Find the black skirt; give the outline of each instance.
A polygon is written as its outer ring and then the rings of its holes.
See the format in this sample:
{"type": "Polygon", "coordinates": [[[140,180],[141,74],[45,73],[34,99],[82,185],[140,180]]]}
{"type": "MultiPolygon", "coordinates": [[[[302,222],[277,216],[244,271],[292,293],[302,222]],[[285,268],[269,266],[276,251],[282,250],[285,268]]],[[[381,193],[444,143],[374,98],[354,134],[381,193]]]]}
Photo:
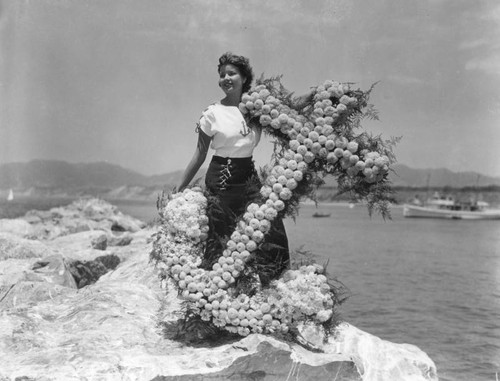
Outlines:
{"type": "Polygon", "coordinates": [[[258,181],[258,177],[252,157],[242,158],[225,158],[218,156],[213,156],[205,178],[206,187],[210,194],[218,198],[225,208],[229,208],[233,215],[237,216],[243,213],[246,205],[251,199],[255,199],[258,195],[259,190],[256,181],[258,181]],[[255,185],[250,188],[250,184],[255,185]]]}
{"type": "MultiPolygon", "coordinates": [[[[238,220],[244,213],[248,204],[261,201],[260,190],[261,184],[252,158],[225,158],[218,156],[213,156],[205,177],[206,187],[209,193],[208,214],[210,218],[210,228],[205,255],[204,264],[208,269],[218,259],[225,247],[225,243],[234,231],[238,220]]],[[[255,269],[260,269],[259,274],[262,284],[266,285],[271,280],[278,277],[281,272],[289,267],[290,259],[289,255],[288,242],[282,218],[275,218],[272,223],[270,232],[266,235],[265,242],[259,247],[250,263],[255,269]]]]}

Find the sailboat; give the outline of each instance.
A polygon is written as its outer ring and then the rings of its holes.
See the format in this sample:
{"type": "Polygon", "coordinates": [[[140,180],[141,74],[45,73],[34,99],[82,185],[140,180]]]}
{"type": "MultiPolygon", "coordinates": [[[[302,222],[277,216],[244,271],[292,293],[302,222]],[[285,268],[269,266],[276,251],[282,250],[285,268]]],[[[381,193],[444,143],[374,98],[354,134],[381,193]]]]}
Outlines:
{"type": "Polygon", "coordinates": [[[7,197],[7,201],[12,201],[14,198],[13,190],[11,188],[7,197]]]}

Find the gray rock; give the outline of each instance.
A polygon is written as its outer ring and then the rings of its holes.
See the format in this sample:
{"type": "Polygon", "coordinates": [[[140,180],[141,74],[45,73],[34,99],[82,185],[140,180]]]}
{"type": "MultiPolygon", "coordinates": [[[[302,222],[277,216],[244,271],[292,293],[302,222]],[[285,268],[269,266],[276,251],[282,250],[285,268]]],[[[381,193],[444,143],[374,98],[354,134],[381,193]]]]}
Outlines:
{"type": "Polygon", "coordinates": [[[0,219],[0,232],[8,233],[16,235],[22,237],[30,236],[33,232],[33,228],[30,223],[23,219],[0,219]]]}
{"type": "Polygon", "coordinates": [[[115,269],[121,261],[116,255],[105,255],[96,258],[96,259],[88,261],[74,261],[69,264],[69,269],[79,288],[81,288],[95,283],[98,279],[109,271],[115,269]]]}
{"type": "Polygon", "coordinates": [[[79,218],[69,218],[65,217],[59,221],[60,225],[65,227],[67,231],[67,234],[71,234],[88,231],[93,229],[93,225],[91,221],[79,218]]]}
{"type": "Polygon", "coordinates": [[[124,215],[120,213],[114,215],[110,218],[111,224],[111,230],[120,232],[121,231],[136,232],[142,229],[146,224],[141,221],[137,220],[124,215]]]}
{"type": "MultiPolygon", "coordinates": [[[[265,335],[252,335],[237,341],[224,344],[192,347],[165,338],[156,324],[160,321],[177,319],[181,306],[173,287],[167,294],[160,286],[156,271],[149,262],[148,253],[150,245],[144,245],[117,247],[117,251],[134,249],[116,269],[102,276],[97,282],[78,291],[61,287],[36,291],[42,300],[34,305],[13,303],[12,297],[0,320],[0,377],[14,379],[22,376],[34,378],[44,375],[63,380],[95,379],[118,380],[128,379],[150,380],[157,376],[174,377],[169,379],[210,379],[210,374],[234,375],[232,379],[253,380],[272,380],[273,375],[293,375],[306,380],[310,373],[320,380],[332,379],[357,380],[436,380],[434,363],[424,353],[414,346],[389,343],[346,324],[340,326],[334,340],[329,341],[322,349],[325,353],[313,353],[296,344],[290,344],[265,335]]],[[[303,332],[306,339],[314,340],[314,333],[304,327],[303,332]]],[[[24,292],[29,294],[27,286],[23,285],[24,292]]]]}
{"type": "Polygon", "coordinates": [[[264,341],[258,345],[255,353],[237,358],[230,366],[217,372],[210,373],[169,376],[160,376],[156,377],[151,381],[198,381],[221,380],[278,381],[286,380],[309,381],[331,380],[342,381],[363,381],[353,361],[339,359],[332,356],[331,361],[324,364],[315,365],[311,365],[294,361],[291,357],[290,351],[276,348],[268,342],[264,341]]]}
{"type": "Polygon", "coordinates": [[[26,280],[26,273],[32,271],[31,268],[40,258],[30,258],[24,259],[11,258],[0,261],[0,286],[4,286],[9,287],[19,282],[26,280]]]}
{"type": "Polygon", "coordinates": [[[87,198],[78,200],[67,206],[54,208],[48,211],[41,212],[33,211],[28,212],[24,218],[26,223],[31,225],[30,237],[41,239],[55,239],[62,236],[93,230],[133,232],[137,232],[145,227],[145,223],[130,216],[125,215],[117,210],[116,207],[103,200],[92,198],[87,198]]]}
{"type": "Polygon", "coordinates": [[[80,232],[56,237],[53,239],[46,242],[46,244],[55,247],[59,247],[74,250],[74,251],[90,248],[92,247],[91,242],[105,234],[104,230],[90,230],[88,231],[80,232]]]}
{"type": "Polygon", "coordinates": [[[38,241],[25,239],[9,233],[0,233],[0,260],[3,260],[11,258],[23,259],[30,258],[42,258],[54,253],[54,250],[46,245],[38,241]]]}
{"type": "Polygon", "coordinates": [[[133,237],[129,234],[125,233],[120,235],[111,234],[107,236],[107,241],[109,246],[125,246],[130,245],[131,241],[132,243],[133,237]]]}
{"type": "Polygon", "coordinates": [[[390,343],[360,330],[346,323],[341,324],[325,345],[322,339],[322,332],[315,327],[305,325],[299,328],[304,340],[323,351],[315,354],[301,346],[268,336],[253,334],[236,341],[193,347],[166,338],[159,323],[177,322],[182,306],[174,287],[166,282],[167,292],[161,286],[156,269],[149,262],[152,230],[140,230],[140,224],[119,214],[109,203],[92,200],[84,200],[71,206],[56,210],[39,225],[51,239],[43,244],[6,233],[0,233],[0,371],[0,380],[31,379],[79,380],[83,379],[140,380],[163,379],[167,380],[228,379],[253,380],[274,380],[290,378],[301,380],[390,380],[437,381],[435,365],[425,353],[413,345],[390,343]],[[122,261],[117,268],[104,274],[93,284],[78,290],[64,258],[79,258],[87,262],[105,253],[114,255],[122,261]],[[111,227],[116,223],[134,239],[128,246],[113,246],[105,252],[91,248],[91,240],[104,234],[111,236],[111,227]],[[79,220],[102,225],[102,231],[87,231],[70,234],[69,222],[79,220]]]}
{"type": "Polygon", "coordinates": [[[66,287],[73,288],[77,288],[76,282],[70,272],[67,263],[61,255],[52,255],[36,262],[35,262],[31,268],[32,272],[26,272],[26,280],[31,281],[46,282],[60,285],[66,287]]]}
{"type": "MultiPolygon", "coordinates": [[[[15,311],[22,311],[28,309],[32,311],[36,310],[36,306],[45,301],[64,295],[66,296],[76,292],[76,289],[62,286],[57,284],[35,281],[23,281],[25,280],[9,285],[0,285],[0,310],[10,313],[18,313],[15,311]]],[[[1,363],[0,365],[0,370],[2,369],[1,363]]],[[[1,327],[0,330],[0,338],[1,334],[1,327]]],[[[0,376],[3,374],[0,371],[0,376]]],[[[0,354],[2,351],[0,348],[0,354]]]]}
{"type": "Polygon", "coordinates": [[[36,305],[40,301],[49,299],[56,295],[61,293],[63,288],[70,289],[76,289],[76,283],[65,261],[61,255],[53,254],[44,257],[43,259],[35,258],[10,258],[0,262],[0,308],[3,310],[12,307],[23,307],[36,305]]]}
{"type": "Polygon", "coordinates": [[[50,211],[45,210],[45,211],[36,210],[32,210],[27,212],[24,218],[28,219],[27,220],[27,221],[40,222],[46,221],[52,219],[52,215],[50,211]]]}
{"type": "Polygon", "coordinates": [[[91,198],[87,199],[82,199],[72,204],[75,209],[82,211],[84,215],[88,218],[98,220],[109,216],[117,213],[117,208],[113,205],[103,200],[95,198],[91,198]]]}
{"type": "Polygon", "coordinates": [[[37,211],[28,211],[22,218],[22,219],[30,224],[38,224],[42,222],[43,221],[42,218],[35,213],[33,213],[37,211]]]}
{"type": "Polygon", "coordinates": [[[106,250],[108,243],[107,237],[106,234],[102,234],[97,237],[93,239],[92,238],[91,244],[94,249],[99,250],[106,250]]]}

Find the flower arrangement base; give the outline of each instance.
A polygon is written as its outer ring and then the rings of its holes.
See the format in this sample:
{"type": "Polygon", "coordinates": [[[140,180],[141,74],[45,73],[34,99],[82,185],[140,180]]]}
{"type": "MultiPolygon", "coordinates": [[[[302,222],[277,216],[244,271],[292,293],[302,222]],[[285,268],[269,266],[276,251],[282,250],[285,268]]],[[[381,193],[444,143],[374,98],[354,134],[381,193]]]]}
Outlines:
{"type": "Polygon", "coordinates": [[[223,345],[240,340],[241,336],[237,334],[231,333],[225,330],[203,321],[199,315],[195,314],[190,314],[179,318],[178,320],[172,321],[163,321],[159,323],[164,338],[180,342],[192,346],[197,346],[210,347],[223,345]]]}

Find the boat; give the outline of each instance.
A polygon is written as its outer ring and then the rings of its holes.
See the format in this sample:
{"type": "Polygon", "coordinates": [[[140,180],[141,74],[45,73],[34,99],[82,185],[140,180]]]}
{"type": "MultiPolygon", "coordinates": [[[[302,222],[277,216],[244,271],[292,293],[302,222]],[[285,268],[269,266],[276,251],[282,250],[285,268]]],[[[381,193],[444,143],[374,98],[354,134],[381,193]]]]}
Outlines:
{"type": "Polygon", "coordinates": [[[313,213],[312,217],[319,218],[330,217],[331,213],[326,213],[316,212],[314,213],[313,213]]]}
{"type": "Polygon", "coordinates": [[[403,205],[403,213],[404,217],[423,218],[458,219],[471,220],[493,220],[500,219],[500,210],[489,209],[489,204],[483,201],[459,202],[449,196],[440,196],[437,192],[432,198],[423,203],[416,199],[409,203],[403,205]]]}
{"type": "Polygon", "coordinates": [[[11,188],[10,190],[7,197],[7,201],[12,201],[14,198],[13,190],[11,188]]]}

